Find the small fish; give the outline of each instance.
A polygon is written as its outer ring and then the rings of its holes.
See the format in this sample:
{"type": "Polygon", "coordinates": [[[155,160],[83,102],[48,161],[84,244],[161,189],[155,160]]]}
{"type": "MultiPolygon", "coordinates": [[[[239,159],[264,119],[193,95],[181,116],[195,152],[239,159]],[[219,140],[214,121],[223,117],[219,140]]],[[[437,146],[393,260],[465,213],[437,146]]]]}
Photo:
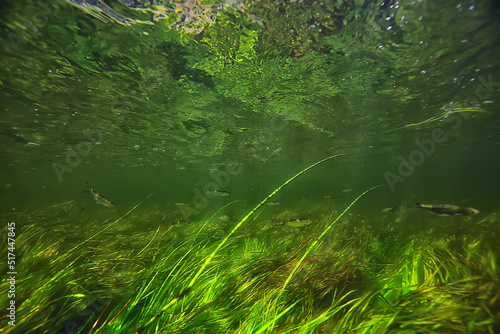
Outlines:
{"type": "Polygon", "coordinates": [[[217,197],[215,196],[221,197],[225,197],[230,195],[230,193],[226,191],[222,190],[205,190],[206,195],[210,197],[217,197]]]}
{"type": "Polygon", "coordinates": [[[285,225],[293,227],[298,228],[310,225],[310,224],[314,222],[312,220],[304,219],[295,219],[291,220],[281,223],[281,225],[285,225]]]}
{"type": "Polygon", "coordinates": [[[400,201],[396,206],[388,208],[385,208],[380,211],[384,212],[403,212],[404,207],[402,205],[400,201]]]}
{"type": "Polygon", "coordinates": [[[230,222],[230,217],[227,215],[222,215],[216,218],[221,222],[230,222]]]}
{"type": "Polygon", "coordinates": [[[416,207],[430,211],[440,214],[447,215],[465,215],[465,216],[478,214],[479,210],[470,207],[466,207],[457,205],[443,204],[422,204],[416,203],[416,207]]]}
{"type": "Polygon", "coordinates": [[[97,192],[91,187],[89,182],[87,182],[88,189],[87,189],[82,192],[90,192],[94,197],[94,198],[98,204],[109,207],[114,207],[115,205],[111,200],[105,197],[97,192]]]}
{"type": "Polygon", "coordinates": [[[267,147],[267,149],[272,151],[268,157],[262,162],[265,163],[270,159],[268,158],[271,158],[275,153],[279,153],[281,151],[282,147],[278,147],[277,149],[273,150],[269,147],[267,147]]]}

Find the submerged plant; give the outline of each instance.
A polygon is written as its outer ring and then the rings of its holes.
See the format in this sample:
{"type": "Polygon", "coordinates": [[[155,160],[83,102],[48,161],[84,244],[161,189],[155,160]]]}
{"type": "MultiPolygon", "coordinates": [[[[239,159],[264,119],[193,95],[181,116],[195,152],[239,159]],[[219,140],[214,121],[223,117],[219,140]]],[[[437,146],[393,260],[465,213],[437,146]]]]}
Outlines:
{"type": "MultiPolygon", "coordinates": [[[[18,321],[15,328],[3,326],[4,333],[56,333],[71,330],[81,333],[183,333],[198,332],[221,333],[417,333],[493,333],[499,329],[500,271],[497,264],[498,252],[495,243],[499,236],[500,222],[496,214],[462,221],[453,233],[445,228],[408,229],[408,225],[417,223],[409,215],[396,219],[387,215],[368,218],[346,213],[367,190],[342,211],[312,219],[312,223],[300,228],[291,228],[266,219],[254,220],[250,229],[248,224],[209,220],[173,226],[164,220],[165,213],[157,207],[134,209],[118,220],[107,218],[103,224],[101,217],[104,211],[95,216],[81,210],[77,203],[70,202],[31,213],[20,213],[16,220],[34,222],[23,227],[18,242],[20,277],[16,294],[18,321]]],[[[292,177],[245,216],[247,220],[279,190],[320,161],[292,177]]],[[[0,284],[0,293],[7,293],[9,285],[4,279],[0,284]]],[[[5,255],[5,246],[0,252],[5,255]]]]}
{"type": "Polygon", "coordinates": [[[476,107],[464,107],[460,108],[456,108],[449,110],[443,112],[435,116],[429,118],[425,120],[419,122],[406,124],[405,126],[400,127],[382,132],[380,133],[383,134],[388,133],[403,129],[412,128],[418,128],[435,122],[446,118],[454,114],[460,114],[464,117],[468,117],[466,115],[471,112],[478,113],[488,113],[484,109],[476,107]]]}
{"type": "Polygon", "coordinates": [[[240,228],[243,223],[247,220],[263,205],[272,198],[275,194],[292,181],[312,168],[317,166],[322,163],[331,159],[343,156],[346,156],[343,154],[339,154],[337,155],[331,156],[321,160],[309,166],[293,176],[280,186],[276,189],[257,205],[233,228],[219,244],[215,249],[203,262],[199,269],[193,277],[190,282],[186,288],[181,294],[180,296],[173,299],[161,310],[164,311],[170,307],[171,305],[190,292],[190,290],[194,285],[199,277],[203,272],[207,266],[211,262],[213,258],[217,253],[225,244],[232,235],[240,228]]]}

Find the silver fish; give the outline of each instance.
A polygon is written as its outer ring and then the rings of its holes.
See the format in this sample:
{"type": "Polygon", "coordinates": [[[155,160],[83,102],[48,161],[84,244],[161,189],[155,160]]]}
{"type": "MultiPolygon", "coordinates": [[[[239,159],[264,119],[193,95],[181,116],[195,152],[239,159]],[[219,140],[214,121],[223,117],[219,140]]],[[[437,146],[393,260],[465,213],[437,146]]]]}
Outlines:
{"type": "Polygon", "coordinates": [[[222,190],[205,190],[206,195],[210,197],[225,197],[230,195],[230,193],[226,191],[222,190]]]}
{"type": "Polygon", "coordinates": [[[87,182],[88,189],[87,189],[82,192],[89,192],[91,193],[98,204],[109,207],[114,207],[115,205],[111,200],[102,195],[96,191],[91,187],[89,182],[87,182]]]}
{"type": "Polygon", "coordinates": [[[416,203],[416,207],[430,211],[440,214],[449,215],[463,215],[465,216],[478,214],[479,210],[470,207],[466,207],[457,205],[443,204],[422,204],[416,203]]]}
{"type": "Polygon", "coordinates": [[[294,219],[284,222],[283,222],[279,225],[285,225],[293,227],[298,228],[302,227],[307,226],[313,223],[313,221],[308,219],[294,219]]]}
{"type": "Polygon", "coordinates": [[[399,204],[393,207],[391,207],[385,208],[380,211],[384,212],[397,212],[402,213],[404,208],[400,202],[399,204]]]}

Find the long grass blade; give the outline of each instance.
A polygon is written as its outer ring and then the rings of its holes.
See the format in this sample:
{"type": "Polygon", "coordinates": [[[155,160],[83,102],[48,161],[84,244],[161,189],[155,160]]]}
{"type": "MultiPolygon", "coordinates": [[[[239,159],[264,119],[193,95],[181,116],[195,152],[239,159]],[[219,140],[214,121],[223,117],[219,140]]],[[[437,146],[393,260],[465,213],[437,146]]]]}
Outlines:
{"type": "MultiPolygon", "coordinates": [[[[189,292],[205,269],[210,263],[213,258],[229,239],[242,225],[249,218],[263,205],[273,197],[277,193],[287,185],[295,179],[309,170],[321,164],[322,163],[334,158],[345,156],[345,154],[338,154],[326,158],[319,161],[309,166],[293,176],[276,189],[257,205],[233,228],[219,244],[213,252],[208,256],[194,276],[182,294],[181,292],[181,296],[185,296],[189,292]]],[[[176,297],[169,302],[163,309],[164,310],[171,306],[174,303],[178,301],[181,297],[176,297]]]]}

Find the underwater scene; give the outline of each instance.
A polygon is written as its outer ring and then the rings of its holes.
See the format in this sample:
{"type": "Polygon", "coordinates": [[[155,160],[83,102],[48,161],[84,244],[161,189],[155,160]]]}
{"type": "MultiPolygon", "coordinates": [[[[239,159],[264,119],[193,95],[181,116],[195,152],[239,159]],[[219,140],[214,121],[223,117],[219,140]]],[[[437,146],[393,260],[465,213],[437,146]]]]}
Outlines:
{"type": "Polygon", "coordinates": [[[400,0],[3,0],[0,4],[0,269],[0,333],[116,333],[120,334],[179,333],[350,333],[500,333],[500,14],[499,0],[400,0]]]}

